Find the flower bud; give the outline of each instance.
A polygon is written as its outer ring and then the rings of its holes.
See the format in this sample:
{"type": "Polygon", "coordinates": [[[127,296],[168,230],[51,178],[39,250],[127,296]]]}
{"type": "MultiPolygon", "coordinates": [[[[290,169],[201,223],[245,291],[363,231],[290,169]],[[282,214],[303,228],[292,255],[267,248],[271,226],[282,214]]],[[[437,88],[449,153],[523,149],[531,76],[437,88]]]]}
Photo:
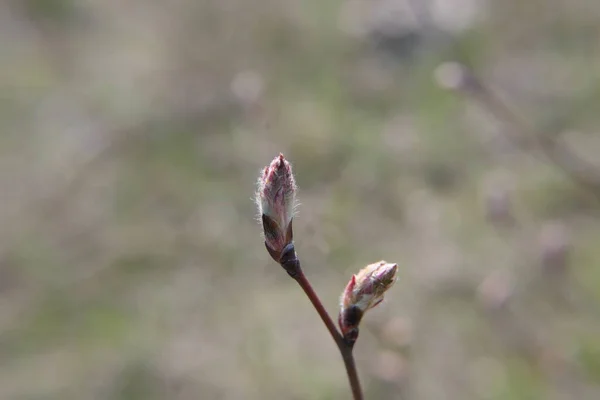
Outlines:
{"type": "Polygon", "coordinates": [[[338,322],[343,336],[350,343],[354,343],[358,336],[358,327],[363,316],[366,311],[376,306],[383,301],[385,292],[394,284],[396,280],[397,264],[381,261],[369,265],[361,270],[358,274],[353,275],[341,296],[340,303],[340,311],[338,322]]]}
{"type": "Polygon", "coordinates": [[[296,201],[295,195],[297,189],[290,164],[281,153],[262,172],[258,180],[258,189],[256,195],[256,201],[262,220],[265,242],[268,251],[275,261],[280,262],[281,253],[285,246],[293,240],[292,223],[296,201]]]}

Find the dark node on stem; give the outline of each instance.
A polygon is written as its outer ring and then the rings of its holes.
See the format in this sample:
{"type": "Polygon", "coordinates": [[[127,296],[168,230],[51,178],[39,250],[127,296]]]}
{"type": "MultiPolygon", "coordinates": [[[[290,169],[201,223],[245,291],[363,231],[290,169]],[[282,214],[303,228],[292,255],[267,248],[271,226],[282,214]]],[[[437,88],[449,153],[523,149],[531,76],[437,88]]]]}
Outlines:
{"type": "Polygon", "coordinates": [[[359,325],[361,320],[364,313],[359,307],[355,306],[349,306],[340,316],[340,325],[345,342],[351,347],[353,346],[358,337],[359,333],[359,325]]]}
{"type": "Polygon", "coordinates": [[[296,253],[295,248],[293,243],[289,243],[282,249],[279,261],[280,264],[292,278],[296,278],[300,271],[300,263],[296,253]]]}
{"type": "Polygon", "coordinates": [[[353,348],[354,345],[359,335],[359,327],[349,329],[344,336],[344,340],[348,347],[353,348]]]}
{"type": "Polygon", "coordinates": [[[355,306],[350,306],[344,311],[343,322],[345,326],[354,326],[359,324],[362,317],[363,313],[359,307],[355,306]]]}

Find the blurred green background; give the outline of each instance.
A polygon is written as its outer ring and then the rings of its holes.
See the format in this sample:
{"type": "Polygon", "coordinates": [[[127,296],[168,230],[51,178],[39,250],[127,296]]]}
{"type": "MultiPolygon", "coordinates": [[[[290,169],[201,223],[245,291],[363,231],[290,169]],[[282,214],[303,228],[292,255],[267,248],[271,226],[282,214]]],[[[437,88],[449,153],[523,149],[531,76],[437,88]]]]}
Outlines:
{"type": "Polygon", "coordinates": [[[600,204],[560,169],[508,140],[514,130],[469,99],[440,88],[440,65],[453,60],[469,65],[531,125],[564,141],[600,170],[600,3],[596,0],[172,0],[4,0],[0,10],[0,400],[305,399],[348,399],[350,394],[340,356],[314,310],[292,280],[269,257],[262,242],[253,197],[259,170],[281,151],[292,162],[299,187],[300,212],[294,222],[296,246],[306,272],[331,314],[336,315],[339,296],[351,275],[365,265],[383,259],[400,264],[399,280],[381,305],[366,315],[355,351],[366,399],[600,399],[600,204]]]}

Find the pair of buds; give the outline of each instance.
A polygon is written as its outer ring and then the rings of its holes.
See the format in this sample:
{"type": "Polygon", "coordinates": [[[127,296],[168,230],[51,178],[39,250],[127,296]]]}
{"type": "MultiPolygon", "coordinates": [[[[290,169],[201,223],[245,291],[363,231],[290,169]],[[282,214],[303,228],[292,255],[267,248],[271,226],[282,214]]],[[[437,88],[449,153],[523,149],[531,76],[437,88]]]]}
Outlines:
{"type": "MultiPolygon", "coordinates": [[[[283,266],[293,278],[297,272],[299,265],[294,248],[292,223],[296,206],[296,196],[297,188],[290,164],[281,153],[262,171],[258,181],[258,187],[256,198],[264,233],[265,245],[272,258],[283,266]]],[[[343,338],[352,346],[358,337],[360,322],[365,312],[383,302],[384,294],[396,281],[397,264],[380,261],[364,268],[357,274],[352,276],[341,296],[338,322],[343,338]]]]}

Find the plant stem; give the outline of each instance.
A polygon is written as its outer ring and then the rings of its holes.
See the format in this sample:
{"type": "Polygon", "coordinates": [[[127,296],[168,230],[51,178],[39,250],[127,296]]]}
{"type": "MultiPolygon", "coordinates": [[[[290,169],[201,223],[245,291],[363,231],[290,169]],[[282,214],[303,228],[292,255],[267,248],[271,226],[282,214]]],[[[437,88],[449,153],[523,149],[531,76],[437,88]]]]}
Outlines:
{"type": "Polygon", "coordinates": [[[327,312],[318,296],[310,283],[302,271],[298,261],[297,268],[297,273],[293,277],[298,283],[304,291],[318,313],[335,342],[343,359],[354,400],[363,400],[363,396],[357,372],[352,350],[352,345],[346,342],[338,331],[332,319],[327,312]]]}

